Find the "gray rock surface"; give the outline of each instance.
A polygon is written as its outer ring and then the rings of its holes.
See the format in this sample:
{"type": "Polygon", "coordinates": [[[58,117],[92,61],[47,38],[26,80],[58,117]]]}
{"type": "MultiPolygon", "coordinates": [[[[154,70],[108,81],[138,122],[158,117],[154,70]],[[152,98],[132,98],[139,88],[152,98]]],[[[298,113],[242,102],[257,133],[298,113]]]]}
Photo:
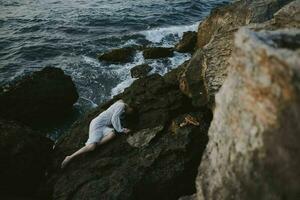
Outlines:
{"type": "Polygon", "coordinates": [[[127,142],[133,147],[142,147],[147,146],[152,139],[161,131],[162,131],[164,127],[162,126],[157,126],[159,127],[150,128],[141,130],[137,132],[132,135],[131,135],[127,138],[127,142]]]}
{"type": "Polygon", "coordinates": [[[299,48],[300,30],[282,30],[269,32],[265,31],[257,33],[242,28],[236,35],[234,51],[230,61],[231,66],[228,77],[216,97],[216,107],[213,120],[209,132],[209,141],[198,172],[197,183],[197,200],[224,199],[273,199],[297,199],[300,194],[300,150],[299,146],[300,134],[300,53],[299,48]]]}

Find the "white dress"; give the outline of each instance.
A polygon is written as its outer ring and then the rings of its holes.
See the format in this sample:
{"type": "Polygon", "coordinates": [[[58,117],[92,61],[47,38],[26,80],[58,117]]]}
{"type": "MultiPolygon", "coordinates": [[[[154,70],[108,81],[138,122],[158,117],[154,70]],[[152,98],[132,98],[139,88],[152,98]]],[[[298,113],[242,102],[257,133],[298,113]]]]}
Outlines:
{"type": "Polygon", "coordinates": [[[108,109],[101,113],[95,118],[91,121],[89,128],[89,137],[86,143],[85,144],[87,145],[93,143],[99,142],[102,138],[115,129],[116,131],[120,133],[124,131],[124,127],[123,129],[121,125],[120,117],[125,110],[125,104],[122,100],[118,100],[108,108],[108,109]],[[111,124],[114,128],[110,128],[111,124]]]}

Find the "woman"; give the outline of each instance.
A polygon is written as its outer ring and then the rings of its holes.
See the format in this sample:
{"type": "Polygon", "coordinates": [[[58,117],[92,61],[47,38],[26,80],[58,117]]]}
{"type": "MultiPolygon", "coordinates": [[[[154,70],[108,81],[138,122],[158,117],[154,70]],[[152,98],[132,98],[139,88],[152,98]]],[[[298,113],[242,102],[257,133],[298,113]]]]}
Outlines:
{"type": "Polygon", "coordinates": [[[107,109],[91,121],[89,128],[89,137],[84,147],[83,147],[71,155],[66,157],[62,163],[60,168],[63,168],[72,160],[76,157],[84,153],[92,151],[98,146],[107,142],[114,138],[116,136],[114,130],[115,130],[119,133],[123,133],[127,134],[130,130],[126,128],[122,128],[120,118],[123,113],[128,114],[132,112],[132,108],[127,105],[123,100],[118,100],[107,109]],[[111,125],[114,128],[110,128],[111,125]]]}

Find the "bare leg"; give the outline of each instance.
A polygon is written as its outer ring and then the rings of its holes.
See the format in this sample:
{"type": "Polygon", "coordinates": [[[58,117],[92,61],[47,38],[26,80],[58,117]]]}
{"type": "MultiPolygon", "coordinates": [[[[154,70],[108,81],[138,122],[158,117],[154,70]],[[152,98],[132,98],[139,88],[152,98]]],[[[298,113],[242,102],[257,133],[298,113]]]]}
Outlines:
{"type": "Polygon", "coordinates": [[[61,168],[63,168],[72,160],[76,157],[80,155],[94,150],[95,149],[97,144],[95,143],[91,143],[93,144],[89,144],[83,147],[75,152],[71,155],[70,156],[66,156],[66,157],[62,163],[61,166],[61,168]]]}
{"type": "Polygon", "coordinates": [[[105,136],[102,138],[102,140],[97,143],[98,146],[104,144],[108,142],[114,138],[116,136],[114,132],[111,132],[109,133],[105,136]]]}
{"type": "Polygon", "coordinates": [[[114,132],[110,132],[105,136],[97,143],[88,144],[72,154],[72,155],[66,157],[62,163],[61,166],[61,168],[63,168],[72,160],[76,157],[82,154],[92,151],[96,148],[97,144],[99,146],[106,143],[111,140],[116,136],[114,132]]]}

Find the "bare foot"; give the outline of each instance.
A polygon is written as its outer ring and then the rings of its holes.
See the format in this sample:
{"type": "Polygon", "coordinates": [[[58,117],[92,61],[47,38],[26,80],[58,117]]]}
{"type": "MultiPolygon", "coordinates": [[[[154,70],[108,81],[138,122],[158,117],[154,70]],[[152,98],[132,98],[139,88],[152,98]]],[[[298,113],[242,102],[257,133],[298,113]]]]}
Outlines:
{"type": "Polygon", "coordinates": [[[66,165],[70,162],[71,158],[71,156],[66,156],[62,163],[61,162],[61,167],[62,169],[66,167],[66,165]]]}

